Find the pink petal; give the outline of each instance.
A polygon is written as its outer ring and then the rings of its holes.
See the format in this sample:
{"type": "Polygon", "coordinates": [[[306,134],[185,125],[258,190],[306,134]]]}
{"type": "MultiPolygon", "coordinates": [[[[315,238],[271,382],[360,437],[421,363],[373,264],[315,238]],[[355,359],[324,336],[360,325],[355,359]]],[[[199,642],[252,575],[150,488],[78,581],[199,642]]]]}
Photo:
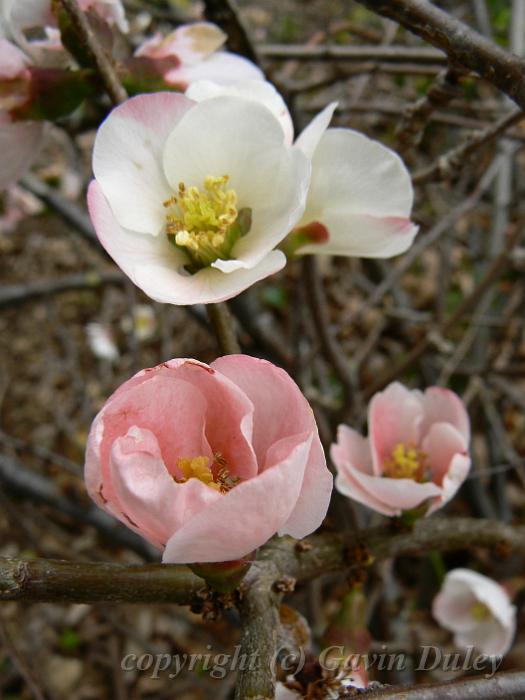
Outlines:
{"type": "Polygon", "coordinates": [[[119,226],[98,183],[93,180],[88,191],[88,205],[91,218],[99,240],[109,254],[134,283],[150,297],[160,302],[181,305],[203,303],[214,303],[228,299],[236,295],[261,279],[273,274],[284,267],[286,259],[282,251],[271,251],[253,268],[237,270],[231,273],[225,273],[213,268],[205,268],[193,275],[187,274],[182,268],[188,261],[184,254],[171,245],[165,235],[156,237],[132,232],[119,226]]]}
{"type": "Polygon", "coordinates": [[[209,562],[234,560],[250,553],[270,539],[286,523],[299,496],[311,443],[310,438],[296,446],[286,459],[253,478],[242,482],[202,511],[198,513],[177,531],[168,542],[163,558],[164,563],[209,562]]]}
{"type": "Polygon", "coordinates": [[[369,432],[375,475],[383,474],[383,462],[390,457],[395,446],[399,443],[410,443],[419,444],[420,430],[420,424],[423,418],[423,404],[421,392],[411,391],[398,382],[394,382],[383,391],[376,394],[372,399],[369,406],[369,432]]]}
{"type": "Polygon", "coordinates": [[[26,172],[37,155],[44,137],[46,124],[42,122],[27,122],[5,123],[0,122],[0,151],[2,155],[2,166],[0,176],[0,189],[3,189],[18,179],[26,172]]]}
{"type": "Polygon", "coordinates": [[[437,423],[449,423],[455,427],[463,437],[466,448],[470,440],[470,424],[469,417],[463,402],[457,394],[450,390],[437,386],[426,389],[423,398],[424,416],[421,427],[421,432],[424,436],[431,428],[432,424],[437,423]]]}
{"type": "Polygon", "coordinates": [[[435,483],[419,483],[410,479],[396,479],[387,477],[373,476],[364,473],[347,462],[341,471],[344,475],[346,483],[359,486],[359,492],[354,497],[361,502],[386,514],[400,515],[403,511],[412,509],[421,505],[431,498],[439,497],[442,491],[435,483]],[[373,506],[372,502],[382,504],[383,510],[373,506]]]}
{"type": "Polygon", "coordinates": [[[99,128],[93,151],[93,169],[95,177],[105,196],[118,223],[129,230],[157,236],[165,226],[165,210],[163,203],[171,196],[172,192],[164,176],[162,165],[162,155],[166,139],[182,116],[195,104],[181,94],[163,92],[141,95],[132,98],[113,110],[99,128]]]}
{"type": "Polygon", "coordinates": [[[184,63],[180,66],[167,71],[164,77],[166,82],[183,90],[200,80],[208,80],[223,85],[233,85],[238,82],[248,80],[262,81],[264,76],[261,70],[253,63],[245,58],[226,51],[220,51],[199,62],[191,64],[184,63]]]}
{"type": "Polygon", "coordinates": [[[370,448],[369,440],[348,426],[342,424],[338,426],[336,443],[333,443],[330,449],[332,459],[336,465],[346,462],[348,462],[356,466],[359,470],[371,475],[373,474],[372,458],[370,448]]]}
{"type": "Polygon", "coordinates": [[[175,484],[163,461],[161,451],[155,436],[151,431],[132,426],[124,437],[117,438],[112,444],[110,458],[110,469],[112,481],[119,508],[123,514],[121,520],[157,547],[161,548],[186,518],[220,497],[218,493],[195,478],[182,485],[175,484]]]}
{"type": "Polygon", "coordinates": [[[28,59],[23,52],[18,49],[15,45],[5,39],[0,38],[0,78],[4,80],[11,80],[25,76],[29,63],[28,59]]]}

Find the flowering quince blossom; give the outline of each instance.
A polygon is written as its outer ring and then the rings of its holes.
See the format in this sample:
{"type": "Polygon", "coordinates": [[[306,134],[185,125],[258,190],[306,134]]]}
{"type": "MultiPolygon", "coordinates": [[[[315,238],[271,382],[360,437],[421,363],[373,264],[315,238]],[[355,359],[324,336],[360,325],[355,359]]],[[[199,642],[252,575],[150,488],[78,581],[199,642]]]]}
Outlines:
{"type": "Polygon", "coordinates": [[[151,369],[142,370],[113,394],[94,420],[88,440],[85,471],[87,490],[96,503],[164,552],[162,561],[172,563],[218,562],[236,560],[254,551],[276,533],[301,538],[318,528],[326,513],[332,489],[332,476],[328,471],[311,408],[292,379],[282,370],[268,362],[243,355],[232,355],[219,358],[209,366],[192,359],[175,359],[151,369]]]}
{"type": "Polygon", "coordinates": [[[368,416],[369,434],[368,440],[346,425],[339,425],[336,443],[331,445],[331,457],[337,469],[336,486],[339,492],[387,516],[399,516],[404,512],[427,505],[426,516],[438,509],[451,499],[465,479],[470,467],[468,448],[470,436],[469,418],[463,403],[454,392],[440,387],[430,387],[423,393],[417,390],[410,390],[396,382],[374,396],[370,403],[368,416]]]}
{"type": "MultiPolygon", "coordinates": [[[[332,103],[316,117],[297,138],[295,146],[312,160],[312,176],[305,211],[301,220],[286,242],[285,249],[290,254],[326,254],[378,258],[387,258],[405,252],[412,244],[419,229],[409,219],[413,201],[413,191],[410,176],[402,160],[394,151],[356,131],[345,128],[327,128],[337,105],[332,103]]],[[[263,88],[245,81],[235,84],[237,94],[260,102],[276,114],[281,112],[280,119],[288,143],[293,141],[293,129],[289,113],[281,114],[284,103],[278,104],[269,87],[263,88]]],[[[191,87],[188,95],[197,100],[228,93],[232,89],[208,84],[191,87]]]]}
{"type": "Polygon", "coordinates": [[[228,37],[217,25],[205,22],[197,22],[179,27],[164,38],[159,32],[144,42],[135,53],[135,57],[145,57],[153,59],[171,59],[164,74],[166,83],[183,91],[193,82],[205,79],[223,85],[245,80],[263,80],[262,71],[250,61],[238,55],[225,51],[219,51],[228,37]]]}
{"type": "Polygon", "coordinates": [[[511,646],[516,631],[516,608],[511,604],[509,596],[503,587],[493,580],[472,570],[459,568],[449,572],[446,576],[441,590],[434,599],[432,606],[432,614],[439,624],[454,634],[454,642],[460,647],[474,647],[487,656],[504,656],[511,646]]]}
{"type": "Polygon", "coordinates": [[[37,153],[44,137],[45,127],[44,122],[26,121],[13,121],[11,111],[21,106],[28,100],[30,79],[29,70],[30,61],[19,48],[5,39],[0,39],[0,151],[2,155],[2,167],[0,171],[0,189],[4,189],[11,183],[15,182],[28,169],[37,153]]]}
{"type": "Polygon", "coordinates": [[[156,301],[178,304],[212,303],[231,298],[257,281],[281,269],[286,261],[284,254],[274,249],[295,225],[303,213],[311,169],[309,160],[301,151],[286,144],[279,122],[269,110],[256,102],[237,97],[220,97],[197,103],[178,93],[153,93],[135,97],[113,110],[99,129],[94,147],[93,164],[95,179],[89,187],[88,204],[92,221],[102,245],[137,286],[156,301]]]}

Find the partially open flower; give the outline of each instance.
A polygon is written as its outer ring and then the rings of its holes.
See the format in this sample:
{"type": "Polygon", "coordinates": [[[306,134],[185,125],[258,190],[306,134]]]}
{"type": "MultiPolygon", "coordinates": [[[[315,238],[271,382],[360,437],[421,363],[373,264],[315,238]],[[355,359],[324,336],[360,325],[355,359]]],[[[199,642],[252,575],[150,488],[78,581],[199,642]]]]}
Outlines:
{"type": "Polygon", "coordinates": [[[516,628],[516,608],[511,604],[509,596],[503,587],[493,580],[472,570],[459,568],[449,572],[446,576],[441,591],[434,599],[431,612],[441,626],[451,631],[454,635],[454,642],[460,647],[474,647],[482,653],[491,656],[502,656],[510,649],[516,628]]]}
{"type": "Polygon", "coordinates": [[[204,22],[196,22],[178,28],[164,37],[159,33],[148,39],[136,51],[135,56],[156,59],[170,59],[163,76],[166,83],[183,91],[194,82],[200,80],[210,80],[223,85],[245,80],[263,80],[263,75],[260,69],[250,61],[235,54],[219,50],[226,41],[227,35],[215,24],[204,22]]]}
{"type": "Polygon", "coordinates": [[[452,391],[439,387],[428,388],[425,393],[408,389],[396,382],[374,396],[369,407],[369,438],[365,438],[344,424],[339,426],[336,444],[331,445],[331,457],[337,468],[336,488],[343,494],[387,516],[398,516],[405,512],[424,506],[427,515],[441,507],[452,498],[465,479],[470,467],[468,448],[470,436],[469,418],[461,399],[452,391]]]}
{"type": "Polygon", "coordinates": [[[194,360],[176,359],[140,373],[121,386],[106,403],[94,421],[88,441],[85,476],[88,491],[95,502],[163,551],[163,561],[183,563],[232,561],[249,554],[277,533],[303,537],[319,527],[328,507],[333,481],[327,468],[312,411],[297,386],[284,371],[267,362],[242,355],[221,357],[209,366],[194,360]]]}
{"type": "Polygon", "coordinates": [[[100,127],[95,143],[93,161],[95,180],[90,186],[88,196],[89,211],[99,239],[113,259],[144,292],[158,301],[177,304],[211,303],[227,299],[285,266],[285,256],[275,248],[302,216],[310,174],[310,163],[303,153],[284,143],[284,134],[276,117],[260,104],[237,97],[218,97],[198,104],[177,93],[154,93],[133,98],[114,110],[100,127]]]}

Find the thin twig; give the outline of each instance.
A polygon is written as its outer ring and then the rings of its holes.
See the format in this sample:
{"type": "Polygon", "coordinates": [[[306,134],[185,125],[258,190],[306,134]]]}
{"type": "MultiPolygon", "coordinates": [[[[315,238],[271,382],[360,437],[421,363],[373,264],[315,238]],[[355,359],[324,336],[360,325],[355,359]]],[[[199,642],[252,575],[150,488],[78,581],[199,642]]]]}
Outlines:
{"type": "Polygon", "coordinates": [[[381,45],[363,46],[317,45],[273,45],[267,44],[258,46],[259,53],[265,57],[275,59],[290,60],[357,61],[366,61],[370,60],[393,63],[414,61],[419,64],[443,65],[447,60],[443,52],[427,47],[414,47],[381,45]]]}
{"type": "Polygon", "coordinates": [[[511,249],[518,240],[518,230],[511,237],[505,250],[495,258],[486,273],[468,297],[466,297],[451,316],[436,327],[429,330],[414,348],[406,354],[404,358],[369,387],[366,392],[366,397],[368,398],[397,378],[417,361],[426,350],[433,343],[435,338],[444,337],[464,316],[481,302],[485,294],[507,266],[509,262],[511,249]]]}
{"type": "Polygon", "coordinates": [[[97,38],[90,24],[86,15],[79,7],[77,0],[61,0],[62,4],[90,55],[104,84],[106,90],[114,105],[122,104],[127,98],[127,94],[120,81],[113,65],[110,59],[105,52],[97,38]]]}
{"type": "Polygon", "coordinates": [[[241,352],[240,346],[237,339],[234,327],[234,321],[228,307],[225,302],[220,303],[208,304],[206,307],[210,322],[214,329],[220,351],[224,354],[237,354],[241,352]]]}
{"type": "Polygon", "coordinates": [[[446,52],[450,60],[473,71],[495,86],[514,100],[521,108],[525,110],[525,61],[502,48],[484,37],[451,15],[426,0],[357,0],[369,9],[398,22],[403,26],[420,36],[434,46],[446,52]]]}
{"type": "Polygon", "coordinates": [[[499,673],[492,677],[483,676],[452,681],[448,680],[444,682],[430,685],[419,685],[409,688],[405,687],[396,689],[390,688],[366,693],[366,698],[382,700],[473,700],[496,700],[519,700],[525,696],[525,672],[515,672],[499,673]]]}

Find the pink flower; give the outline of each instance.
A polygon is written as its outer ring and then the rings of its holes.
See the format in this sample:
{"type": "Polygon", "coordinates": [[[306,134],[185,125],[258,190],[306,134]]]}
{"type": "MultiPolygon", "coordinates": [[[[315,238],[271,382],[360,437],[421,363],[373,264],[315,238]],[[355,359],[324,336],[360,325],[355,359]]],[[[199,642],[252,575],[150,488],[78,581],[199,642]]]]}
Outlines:
{"type": "Polygon", "coordinates": [[[250,61],[238,55],[224,51],[218,51],[226,41],[227,35],[213,23],[199,22],[179,27],[164,38],[159,32],[143,43],[135,52],[135,56],[156,59],[175,59],[164,75],[164,79],[167,83],[183,91],[196,80],[210,80],[222,85],[234,83],[243,80],[263,80],[263,75],[260,69],[250,61]]]}
{"type": "Polygon", "coordinates": [[[192,359],[176,359],[139,373],[115,391],[95,419],[88,440],[85,475],[88,492],[95,502],[159,548],[164,549],[163,562],[184,563],[232,561],[247,555],[277,533],[302,538],[317,528],[324,518],[331,494],[332,478],[327,468],[312,411],[296,385],[284,371],[267,362],[242,355],[232,355],[218,359],[209,366],[192,359]]]}
{"type": "Polygon", "coordinates": [[[491,579],[474,571],[460,568],[448,572],[440,592],[434,599],[432,607],[432,614],[439,624],[454,633],[454,642],[460,647],[474,647],[482,653],[491,656],[503,656],[510,649],[516,628],[516,608],[511,604],[509,596],[503,587],[491,579]]]}
{"type": "Polygon", "coordinates": [[[29,59],[16,46],[5,39],[0,39],[0,151],[2,155],[2,167],[0,173],[0,189],[4,189],[24,174],[31,164],[37,154],[44,136],[45,124],[41,122],[27,121],[14,122],[9,112],[23,105],[29,99],[29,59]]]}
{"type": "Polygon", "coordinates": [[[469,419],[463,403],[454,392],[440,387],[432,387],[423,392],[411,390],[396,382],[374,396],[369,407],[369,439],[365,438],[349,427],[340,424],[336,443],[331,446],[331,457],[337,468],[336,488],[343,494],[387,516],[399,516],[404,512],[428,504],[427,516],[452,498],[465,479],[470,467],[468,448],[470,436],[469,419]]]}

